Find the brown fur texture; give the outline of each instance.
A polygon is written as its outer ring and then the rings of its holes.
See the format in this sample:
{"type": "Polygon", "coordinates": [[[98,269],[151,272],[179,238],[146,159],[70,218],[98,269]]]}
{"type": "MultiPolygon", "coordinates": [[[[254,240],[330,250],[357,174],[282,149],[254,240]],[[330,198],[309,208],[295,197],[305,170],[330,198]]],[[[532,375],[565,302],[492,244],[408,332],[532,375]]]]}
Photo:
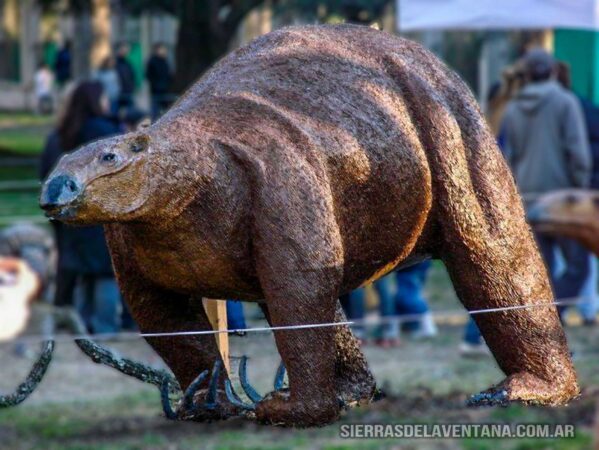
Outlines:
{"type": "Polygon", "coordinates": [[[561,236],[574,239],[597,256],[599,256],[599,191],[580,189],[565,189],[544,194],[534,204],[528,214],[529,220],[535,230],[541,233],[557,236],[561,236]]]}
{"type": "MultiPolygon", "coordinates": [[[[462,302],[468,310],[552,302],[548,277],[529,230],[514,182],[470,92],[462,81],[429,52],[412,42],[365,27],[339,25],[294,27],[273,32],[228,55],[199,80],[157,123],[142,131],[93,143],[62,159],[45,185],[41,203],[52,216],[71,223],[105,223],[119,284],[143,333],[206,329],[210,326],[200,304],[201,297],[238,299],[263,302],[272,326],[320,323],[343,319],[336,309],[338,294],[350,291],[405,263],[430,256],[444,260],[462,302]],[[69,191],[60,188],[66,178],[76,181],[69,191]]],[[[370,400],[375,386],[355,339],[346,327],[275,331],[276,344],[289,374],[290,396],[272,395],[258,404],[256,414],[261,421],[291,425],[321,425],[336,419],[340,410],[337,399],[370,400]]],[[[576,378],[554,306],[475,316],[476,320],[506,379],[494,390],[509,400],[562,405],[578,393],[576,378]]],[[[153,338],[150,342],[184,387],[219,357],[213,337],[153,338]]],[[[225,407],[214,416],[228,416],[225,407]]]]}

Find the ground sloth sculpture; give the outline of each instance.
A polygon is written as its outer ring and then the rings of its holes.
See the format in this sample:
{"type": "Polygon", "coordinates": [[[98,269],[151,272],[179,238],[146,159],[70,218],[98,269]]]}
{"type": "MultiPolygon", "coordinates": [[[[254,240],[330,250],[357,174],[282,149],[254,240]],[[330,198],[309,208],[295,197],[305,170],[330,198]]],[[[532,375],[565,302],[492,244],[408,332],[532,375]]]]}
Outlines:
{"type": "MultiPolygon", "coordinates": [[[[432,54],[416,44],[370,28],[342,25],[294,27],[272,32],[231,53],[204,75],[160,120],[147,129],[93,143],[63,158],[44,185],[40,203],[52,218],[75,224],[104,223],[120,287],[142,332],[173,332],[211,328],[201,305],[201,298],[231,298],[260,302],[272,327],[342,321],[336,298],[400,266],[430,256],[444,260],[462,303],[469,309],[548,303],[553,300],[546,272],[533,241],[514,182],[467,86],[432,54]]],[[[324,424],[337,418],[341,402],[370,400],[375,383],[347,326],[274,332],[277,346],[288,373],[290,390],[265,396],[254,408],[259,420],[279,424],[302,425],[324,424]]],[[[546,404],[563,404],[578,393],[576,378],[555,308],[550,306],[474,316],[506,379],[474,401],[480,403],[516,400],[546,404]]],[[[176,414],[180,418],[219,418],[250,408],[233,393],[220,366],[212,367],[220,358],[213,336],[148,338],[183,387],[194,385],[176,414]],[[211,370],[221,378],[211,382],[205,375],[211,370]],[[203,397],[209,398],[209,407],[200,407],[203,397]]]]}

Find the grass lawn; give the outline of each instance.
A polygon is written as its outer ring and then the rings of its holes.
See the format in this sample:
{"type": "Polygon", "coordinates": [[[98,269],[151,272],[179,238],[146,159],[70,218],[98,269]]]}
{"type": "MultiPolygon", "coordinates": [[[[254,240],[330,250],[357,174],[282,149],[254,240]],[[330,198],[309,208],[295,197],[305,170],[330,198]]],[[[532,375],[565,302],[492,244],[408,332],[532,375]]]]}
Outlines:
{"type": "Polygon", "coordinates": [[[192,423],[170,422],[161,417],[158,396],[138,393],[125,395],[117,399],[92,402],[81,400],[37,406],[24,406],[11,411],[0,411],[0,437],[5,436],[3,450],[22,448],[46,450],[188,449],[219,450],[231,449],[256,450],[317,449],[328,450],[424,449],[455,450],[582,450],[592,448],[592,434],[589,428],[577,423],[575,437],[566,439],[394,439],[343,439],[339,437],[341,424],[462,423],[501,423],[560,424],[575,423],[577,413],[585,423],[592,414],[592,403],[578,405],[576,413],[547,413],[545,409],[519,406],[468,411],[454,406],[438,406],[431,400],[406,397],[388,399],[365,408],[355,409],[345,413],[338,423],[315,429],[290,429],[259,425],[240,419],[210,423],[192,423]]]}
{"type": "Polygon", "coordinates": [[[38,179],[37,157],[41,153],[47,135],[53,122],[53,117],[35,115],[28,113],[0,113],[0,183],[3,187],[0,191],[0,227],[9,224],[16,219],[34,217],[40,220],[43,216],[38,206],[39,190],[30,188],[9,190],[5,189],[7,183],[15,181],[29,181],[38,179]],[[22,158],[22,163],[14,165],[15,158],[22,158]],[[8,159],[13,161],[9,164],[8,159]]]}
{"type": "Polygon", "coordinates": [[[39,194],[37,191],[27,190],[28,191],[5,192],[0,191],[0,227],[7,225],[17,220],[39,219],[43,219],[43,213],[38,205],[39,194]]]}
{"type": "Polygon", "coordinates": [[[38,155],[42,151],[45,139],[52,125],[54,120],[52,116],[42,116],[29,113],[0,113],[0,155],[4,153],[13,155],[30,156],[38,155]]]}
{"type": "MultiPolygon", "coordinates": [[[[0,227],[12,222],[14,217],[35,217],[42,218],[43,214],[38,205],[39,189],[28,188],[11,190],[0,189],[0,227]]],[[[2,159],[0,156],[0,186],[6,183],[17,181],[34,181],[38,179],[38,173],[37,162],[35,161],[28,165],[11,167],[2,166],[2,159]]]]}
{"type": "Polygon", "coordinates": [[[36,156],[40,154],[43,148],[46,136],[37,130],[29,128],[27,130],[21,129],[0,129],[0,153],[4,153],[22,156],[36,156]]]}
{"type": "Polygon", "coordinates": [[[29,112],[0,112],[0,128],[15,128],[33,126],[46,126],[54,120],[52,116],[33,114],[29,112]]]}

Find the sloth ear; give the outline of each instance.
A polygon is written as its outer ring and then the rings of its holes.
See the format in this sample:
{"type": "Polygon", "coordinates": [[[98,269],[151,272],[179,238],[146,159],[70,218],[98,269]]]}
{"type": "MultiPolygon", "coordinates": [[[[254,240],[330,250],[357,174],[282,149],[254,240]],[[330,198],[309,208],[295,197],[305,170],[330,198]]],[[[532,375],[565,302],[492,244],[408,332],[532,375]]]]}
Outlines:
{"type": "Polygon", "coordinates": [[[150,137],[146,134],[140,134],[135,137],[130,144],[130,150],[134,153],[138,153],[146,150],[149,146],[150,141],[150,137]]]}
{"type": "Polygon", "coordinates": [[[137,124],[136,131],[142,131],[150,127],[151,123],[151,122],[150,118],[147,117],[143,119],[137,124]]]}

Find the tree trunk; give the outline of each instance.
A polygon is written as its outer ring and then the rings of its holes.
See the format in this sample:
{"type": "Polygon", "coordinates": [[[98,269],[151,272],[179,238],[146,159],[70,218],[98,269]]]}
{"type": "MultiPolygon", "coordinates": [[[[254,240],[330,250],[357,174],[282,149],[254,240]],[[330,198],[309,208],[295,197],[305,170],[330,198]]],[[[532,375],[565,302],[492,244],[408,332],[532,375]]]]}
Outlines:
{"type": "Polygon", "coordinates": [[[222,36],[217,36],[211,26],[209,18],[197,8],[193,6],[187,9],[190,13],[180,16],[180,20],[176,50],[176,71],[174,76],[173,87],[175,93],[182,93],[203,73],[217,60],[227,52],[232,33],[222,36]]]}
{"type": "Polygon", "coordinates": [[[173,89],[175,93],[181,93],[187,88],[214,63],[228,52],[231,41],[234,36],[239,25],[249,11],[261,4],[265,0],[240,0],[236,1],[208,0],[182,0],[178,11],[179,23],[178,39],[176,49],[176,59],[177,65],[174,78],[173,89]]]}
{"type": "Polygon", "coordinates": [[[83,9],[75,14],[74,19],[74,34],[72,54],[72,78],[76,80],[89,77],[90,73],[90,55],[93,39],[91,23],[90,10],[83,9]]]}
{"type": "Polygon", "coordinates": [[[92,0],[92,14],[91,21],[93,38],[90,59],[91,67],[98,68],[104,59],[111,54],[111,21],[110,17],[111,11],[110,4],[110,0],[92,0]]]}

